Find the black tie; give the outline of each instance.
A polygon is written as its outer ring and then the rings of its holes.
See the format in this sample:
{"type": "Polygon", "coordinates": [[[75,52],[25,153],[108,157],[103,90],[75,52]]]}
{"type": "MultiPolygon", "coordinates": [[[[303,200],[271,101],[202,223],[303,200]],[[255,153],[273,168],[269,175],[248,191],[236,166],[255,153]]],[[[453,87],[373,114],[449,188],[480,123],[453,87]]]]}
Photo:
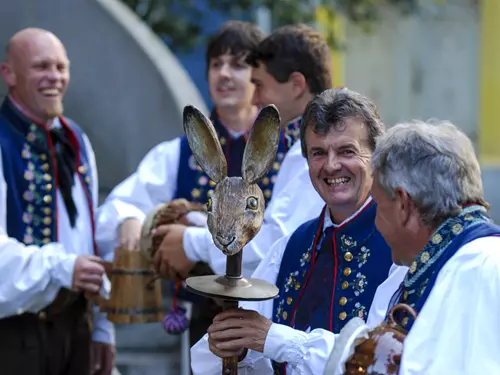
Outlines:
{"type": "Polygon", "coordinates": [[[74,227],[77,216],[77,210],[72,195],[72,188],[74,184],[74,174],[76,170],[76,153],[66,136],[64,129],[61,127],[53,127],[50,131],[52,142],[55,150],[58,176],[59,186],[68,214],[71,226],[74,227]]]}

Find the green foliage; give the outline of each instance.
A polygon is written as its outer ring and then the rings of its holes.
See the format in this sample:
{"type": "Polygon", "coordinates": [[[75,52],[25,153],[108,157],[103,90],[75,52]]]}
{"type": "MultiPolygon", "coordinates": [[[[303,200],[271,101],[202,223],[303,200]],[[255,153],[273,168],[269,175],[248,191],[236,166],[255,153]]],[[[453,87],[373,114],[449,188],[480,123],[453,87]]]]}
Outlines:
{"type": "MultiPolygon", "coordinates": [[[[389,5],[395,7],[404,15],[417,11],[419,0],[310,0],[310,3],[306,0],[205,0],[210,8],[231,18],[240,19],[243,14],[252,14],[257,7],[265,7],[271,10],[273,27],[294,23],[313,23],[315,19],[315,5],[325,7],[330,17],[336,14],[341,14],[351,21],[361,26],[364,30],[369,31],[372,25],[378,21],[380,7],[389,5]]],[[[126,4],[142,19],[149,25],[154,32],[167,41],[171,48],[175,50],[188,51],[198,43],[204,42],[204,37],[200,35],[201,29],[198,21],[204,17],[204,12],[197,7],[198,0],[121,0],[126,4]]],[[[329,42],[333,47],[339,48],[340,44],[332,27],[324,30],[329,42]]]]}

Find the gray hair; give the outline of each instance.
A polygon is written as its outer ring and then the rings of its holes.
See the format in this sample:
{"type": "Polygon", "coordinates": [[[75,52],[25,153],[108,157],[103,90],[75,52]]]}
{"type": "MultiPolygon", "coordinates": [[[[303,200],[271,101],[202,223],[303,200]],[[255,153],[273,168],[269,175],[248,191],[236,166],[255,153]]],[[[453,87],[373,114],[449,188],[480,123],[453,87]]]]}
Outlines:
{"type": "Polygon", "coordinates": [[[385,132],[385,126],[379,115],[376,105],[364,95],[346,88],[332,88],[324,91],[313,98],[308,104],[304,112],[300,132],[300,136],[303,157],[307,157],[306,132],[307,127],[311,126],[313,130],[316,134],[323,135],[327,134],[331,129],[342,130],[345,126],[345,121],[348,119],[357,118],[363,121],[367,128],[369,145],[372,152],[375,148],[377,138],[385,132]]]}
{"type": "Polygon", "coordinates": [[[424,225],[437,226],[446,219],[457,215],[464,204],[477,203],[488,207],[484,197],[480,167],[470,140],[466,135],[450,122],[429,122],[416,121],[399,124],[389,129],[386,134],[379,137],[376,149],[372,156],[372,173],[377,175],[379,184],[392,200],[396,188],[402,188],[410,195],[421,215],[424,225]]]}

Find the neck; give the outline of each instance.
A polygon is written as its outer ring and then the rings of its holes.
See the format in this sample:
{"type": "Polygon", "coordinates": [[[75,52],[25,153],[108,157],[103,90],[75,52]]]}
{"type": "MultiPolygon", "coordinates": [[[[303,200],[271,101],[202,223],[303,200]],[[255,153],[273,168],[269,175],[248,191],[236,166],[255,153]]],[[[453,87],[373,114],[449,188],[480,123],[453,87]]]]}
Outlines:
{"type": "Polygon", "coordinates": [[[355,214],[365,203],[369,197],[369,196],[364,199],[359,201],[356,205],[349,204],[344,205],[328,206],[331,218],[333,223],[339,225],[351,216],[355,214]]]}
{"type": "Polygon", "coordinates": [[[313,95],[308,92],[298,99],[291,110],[289,114],[282,114],[282,128],[286,127],[290,122],[297,118],[302,116],[308,103],[313,99],[313,95]]]}
{"type": "Polygon", "coordinates": [[[407,258],[403,260],[403,265],[407,266],[409,267],[417,257],[422,250],[429,242],[436,228],[421,226],[414,232],[410,232],[405,235],[405,253],[407,254],[407,258]]]}
{"type": "Polygon", "coordinates": [[[43,125],[50,126],[52,123],[54,119],[45,117],[39,116],[26,109],[26,107],[22,105],[22,101],[18,99],[16,95],[14,93],[10,93],[9,95],[9,99],[11,102],[17,109],[20,112],[27,118],[30,120],[43,125]]]}
{"type": "Polygon", "coordinates": [[[246,107],[230,110],[216,108],[216,112],[219,119],[224,126],[229,130],[236,132],[240,132],[245,131],[252,127],[254,121],[257,114],[257,107],[253,106],[246,107]]]}

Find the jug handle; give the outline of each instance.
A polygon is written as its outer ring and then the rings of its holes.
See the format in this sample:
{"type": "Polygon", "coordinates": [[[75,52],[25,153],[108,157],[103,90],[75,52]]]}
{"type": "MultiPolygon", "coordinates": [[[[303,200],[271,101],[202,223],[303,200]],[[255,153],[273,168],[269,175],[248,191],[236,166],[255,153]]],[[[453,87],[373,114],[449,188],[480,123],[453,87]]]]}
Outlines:
{"type": "Polygon", "coordinates": [[[396,326],[400,326],[399,325],[394,318],[394,312],[401,310],[405,312],[410,315],[413,320],[416,320],[417,316],[417,314],[416,310],[407,304],[401,303],[400,303],[394,306],[390,309],[388,317],[388,321],[389,325],[396,326]]]}

